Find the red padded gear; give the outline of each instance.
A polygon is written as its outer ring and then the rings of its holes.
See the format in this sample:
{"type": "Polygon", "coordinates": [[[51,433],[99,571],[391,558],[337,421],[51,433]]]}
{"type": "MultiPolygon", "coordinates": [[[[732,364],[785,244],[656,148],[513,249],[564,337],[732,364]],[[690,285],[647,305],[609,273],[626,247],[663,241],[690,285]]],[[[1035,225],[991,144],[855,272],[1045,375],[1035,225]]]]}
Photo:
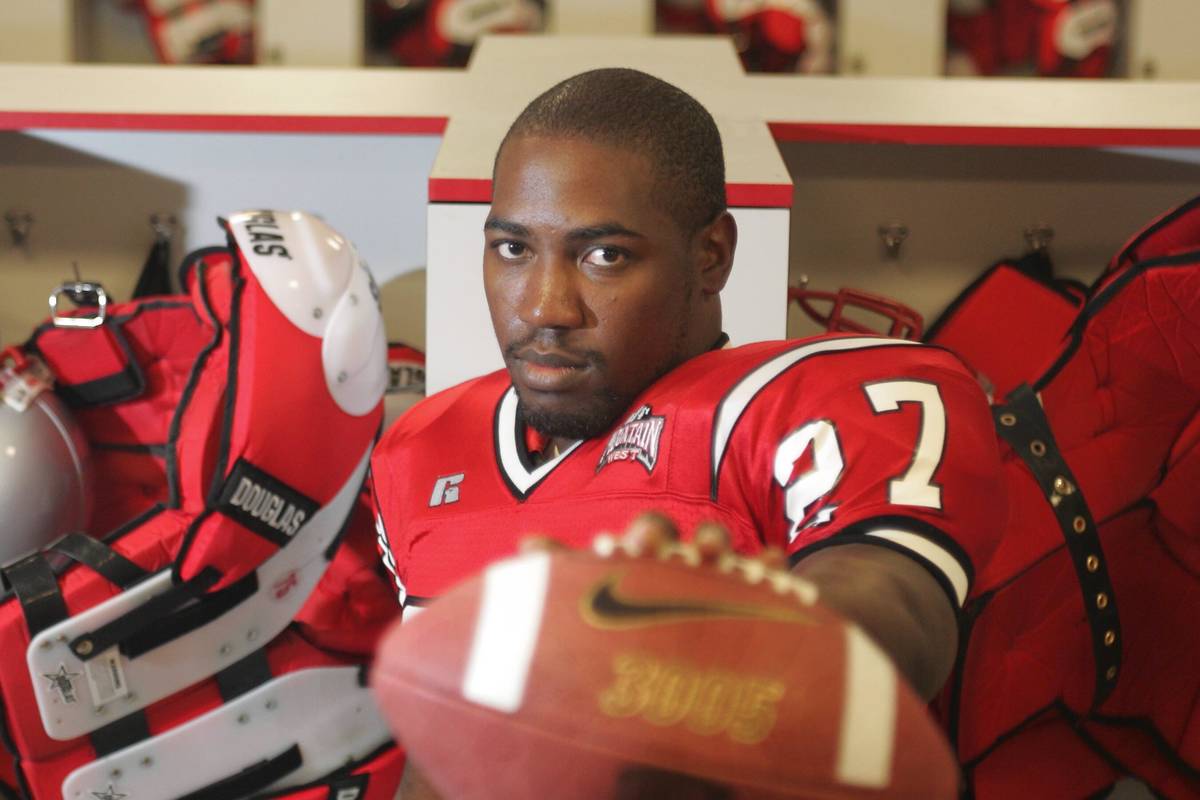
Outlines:
{"type": "Polygon", "coordinates": [[[1113,776],[1106,764],[1119,763],[1169,797],[1200,797],[1200,674],[1189,666],[1200,662],[1200,640],[1186,634],[1200,610],[1200,512],[1194,496],[1200,458],[1200,199],[1193,200],[1157,219],[1115,257],[1034,386],[1056,442],[1097,525],[1098,547],[1074,563],[1063,538],[1078,535],[1061,529],[1046,494],[1018,454],[1005,447],[1009,527],[991,561],[979,572],[967,613],[959,675],[950,682],[944,709],[974,793],[979,799],[1009,797],[1018,789],[1025,798],[1084,796],[1110,785],[1113,776]],[[1116,608],[1120,632],[1096,642],[1086,622],[1088,608],[1116,608]],[[1103,596],[1082,596],[1078,569],[1091,573],[1103,566],[1110,582],[1103,596]],[[1096,649],[1118,648],[1122,664],[1110,674],[1097,668],[1096,649]],[[1045,776],[1038,788],[1016,784],[1005,766],[1019,762],[1030,777],[1045,776]],[[1080,742],[1096,755],[1088,761],[1074,758],[1080,742]]]}
{"type": "MultiPolygon", "coordinates": [[[[159,297],[110,306],[106,323],[97,329],[38,328],[28,345],[59,372],[58,390],[75,404],[75,413],[99,460],[97,483],[101,498],[91,532],[113,551],[149,573],[169,569],[178,559],[185,536],[204,527],[215,538],[241,540],[239,547],[194,549],[209,555],[225,575],[245,575],[277,548],[245,545],[259,536],[212,507],[217,471],[245,452],[288,483],[305,484],[298,472],[307,471],[328,488],[316,491],[322,502],[353,473],[346,460],[360,461],[381,421],[382,404],[360,418],[330,412],[332,401],[302,387],[325,386],[319,340],[299,343],[293,334],[279,335],[271,326],[295,328],[273,312],[253,273],[230,254],[208,251],[188,273],[186,296],[159,297]],[[307,364],[273,372],[263,366],[283,352],[307,364]],[[280,423],[303,430],[298,450],[281,437],[280,423]],[[289,401],[272,379],[279,376],[304,398],[302,405],[289,401]],[[313,410],[328,441],[311,438],[305,415],[313,410]]],[[[287,631],[265,646],[272,676],[310,667],[363,664],[396,604],[385,579],[375,570],[371,516],[362,503],[344,538],[347,543],[300,614],[299,632],[287,631]]],[[[18,761],[0,760],[0,781],[13,785],[19,772],[33,799],[58,798],[66,774],[98,757],[89,736],[57,741],[47,735],[34,695],[47,687],[33,684],[25,659],[31,636],[22,604],[8,595],[0,605],[0,703],[5,739],[14,745],[18,761]]],[[[222,704],[216,681],[210,677],[146,707],[144,713],[151,736],[170,729],[222,704]]],[[[122,589],[88,566],[71,564],[52,579],[70,615],[76,615],[118,595],[122,589]]],[[[371,799],[393,796],[402,759],[394,747],[358,767],[374,781],[371,799]]]]}
{"type": "Polygon", "coordinates": [[[1050,279],[1036,276],[1016,262],[1002,261],[990,268],[951,303],[949,309],[933,324],[925,341],[951,349],[975,370],[997,399],[1003,398],[1019,385],[1034,380],[1057,352],[1082,303],[1071,289],[1050,279]]]}

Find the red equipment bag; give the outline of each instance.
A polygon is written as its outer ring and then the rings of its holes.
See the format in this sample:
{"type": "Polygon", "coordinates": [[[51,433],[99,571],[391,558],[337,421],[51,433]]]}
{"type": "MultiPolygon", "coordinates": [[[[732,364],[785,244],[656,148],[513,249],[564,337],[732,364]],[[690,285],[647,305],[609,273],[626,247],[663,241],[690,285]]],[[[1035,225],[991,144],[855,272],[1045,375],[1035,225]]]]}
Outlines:
{"type": "Polygon", "coordinates": [[[1200,797],[1200,640],[1193,631],[1200,608],[1200,504],[1195,490],[1200,470],[1200,204],[1198,197],[1154,222],[1117,254],[1070,326],[1064,342],[1030,386],[1019,386],[993,413],[1003,441],[1011,521],[995,555],[979,573],[964,612],[958,668],[940,701],[974,797],[1083,797],[1104,790],[1123,774],[1132,774],[1170,798],[1200,797]]]}
{"type": "Polygon", "coordinates": [[[1085,288],[1073,282],[1055,279],[1048,258],[1039,251],[1017,259],[1001,260],[989,268],[953,301],[925,334],[925,342],[945,347],[956,353],[970,366],[993,397],[1003,397],[1022,383],[1032,381],[1063,342],[1063,338],[1083,303],[1085,288]]]}
{"type": "Polygon", "coordinates": [[[1104,77],[1112,72],[1114,46],[1120,34],[1121,14],[1118,0],[950,0],[947,20],[947,39],[949,52],[965,56],[966,64],[956,70],[970,74],[986,75],[1003,74],[1061,77],[1104,77]]]}
{"type": "Polygon", "coordinates": [[[392,797],[402,761],[362,681],[365,657],[396,608],[387,583],[370,562],[374,533],[362,493],[368,455],[381,422],[386,346],[374,282],[350,243],[314,216],[256,210],[228,220],[229,247],[208,250],[189,262],[186,296],[157,297],[117,305],[80,328],[78,318],[60,317],[36,330],[25,351],[45,361],[57,378],[57,392],[73,409],[97,456],[97,508],[88,533],[69,534],[41,552],[3,568],[5,595],[0,603],[0,692],[4,738],[14,754],[13,777],[28,797],[234,797],[349,780],[362,797],[392,797]]]}
{"type": "Polygon", "coordinates": [[[712,29],[732,37],[744,67],[751,72],[796,72],[808,74],[831,73],[834,69],[835,21],[828,4],[820,0],[791,0],[785,3],[761,2],[742,2],[738,0],[706,0],[705,7],[712,29]]]}
{"type": "Polygon", "coordinates": [[[254,0],[137,0],[159,61],[165,64],[206,63],[249,64],[254,63],[254,0]]]}

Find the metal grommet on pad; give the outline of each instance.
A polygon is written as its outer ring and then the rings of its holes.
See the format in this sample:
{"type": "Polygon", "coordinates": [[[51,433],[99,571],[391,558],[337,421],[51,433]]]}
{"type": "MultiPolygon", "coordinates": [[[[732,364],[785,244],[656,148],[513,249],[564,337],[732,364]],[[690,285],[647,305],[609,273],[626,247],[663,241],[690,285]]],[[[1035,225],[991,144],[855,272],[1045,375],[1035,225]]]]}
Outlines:
{"type": "Polygon", "coordinates": [[[1108,606],[1109,600],[1108,595],[1102,591],[1101,593],[1097,594],[1095,601],[1097,608],[1103,610],[1108,606]]]}
{"type": "Polygon", "coordinates": [[[1116,637],[1114,630],[1107,630],[1104,636],[1104,644],[1107,646],[1111,646],[1115,643],[1116,637]]]}
{"type": "Polygon", "coordinates": [[[1107,670],[1106,674],[1106,678],[1110,681],[1114,680],[1117,674],[1117,666],[1112,666],[1107,670]]]}
{"type": "Polygon", "coordinates": [[[1073,483],[1065,477],[1060,475],[1055,478],[1053,482],[1053,488],[1056,493],[1065,496],[1075,493],[1075,487],[1073,483]]]}
{"type": "Polygon", "coordinates": [[[1073,529],[1076,533],[1081,534],[1085,532],[1087,527],[1087,522],[1085,517],[1080,515],[1074,517],[1072,524],[1073,529]]]}
{"type": "Polygon", "coordinates": [[[1045,443],[1040,440],[1036,440],[1031,441],[1029,447],[1034,456],[1040,458],[1045,456],[1047,449],[1045,443]]]}
{"type": "Polygon", "coordinates": [[[1017,421],[1017,417],[1013,413],[1007,412],[1000,415],[999,419],[1000,423],[1006,427],[1014,427],[1017,421]]]}
{"type": "Polygon", "coordinates": [[[1086,559],[1085,564],[1088,572],[1095,573],[1098,569],[1100,565],[1099,558],[1095,555],[1089,555],[1086,559]]]}

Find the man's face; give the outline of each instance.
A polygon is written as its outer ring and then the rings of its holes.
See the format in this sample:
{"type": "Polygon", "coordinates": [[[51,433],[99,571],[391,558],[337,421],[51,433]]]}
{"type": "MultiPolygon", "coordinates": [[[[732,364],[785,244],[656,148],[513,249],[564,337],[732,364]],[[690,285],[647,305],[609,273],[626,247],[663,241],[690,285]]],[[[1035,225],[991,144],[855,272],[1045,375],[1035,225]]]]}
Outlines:
{"type": "Polygon", "coordinates": [[[695,294],[690,240],[660,202],[650,160],[633,152],[575,138],[514,137],[505,144],[496,166],[491,214],[485,226],[484,284],[495,332],[527,422],[545,435],[585,439],[605,431],[645,387],[687,357],[685,342],[695,294]]]}

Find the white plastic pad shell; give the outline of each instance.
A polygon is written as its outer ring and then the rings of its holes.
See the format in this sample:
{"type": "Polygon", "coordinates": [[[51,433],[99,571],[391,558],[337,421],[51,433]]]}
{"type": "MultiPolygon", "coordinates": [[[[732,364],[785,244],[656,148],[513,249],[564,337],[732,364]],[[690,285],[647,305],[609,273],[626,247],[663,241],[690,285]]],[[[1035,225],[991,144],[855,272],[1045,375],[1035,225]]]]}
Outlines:
{"type": "Polygon", "coordinates": [[[172,587],[168,569],[113,597],[38,634],[27,649],[27,661],[45,731],[53,739],[68,740],[84,735],[202,680],[255,651],[280,633],[294,618],[328,566],[323,553],[341,529],[359,493],[369,461],[369,446],[335,497],[312,516],[289,543],[257,568],[258,591],[218,618],[136,658],[119,657],[129,695],[106,706],[95,704],[84,676],[84,663],[68,648],[68,642],[119,617],[172,587]],[[61,673],[80,677],[72,681],[74,702],[67,702],[50,677],[61,673]]]}
{"type": "Polygon", "coordinates": [[[260,210],[236,213],[229,218],[230,230],[252,272],[270,299],[291,322],[306,333],[318,338],[323,337],[333,309],[349,285],[357,262],[357,255],[348,241],[320,219],[304,212],[260,210]]]}
{"type": "Polygon", "coordinates": [[[237,213],[229,217],[230,230],[252,272],[271,301],[298,329],[323,340],[321,352],[326,385],[337,405],[348,414],[362,417],[378,405],[387,386],[386,335],[376,287],[368,269],[352,244],[319,218],[305,212],[260,210],[237,213]]]}
{"type": "Polygon", "coordinates": [[[376,298],[377,290],[365,265],[358,263],[347,290],[333,310],[322,344],[322,357],[327,387],[338,406],[347,413],[356,416],[366,415],[378,405],[387,387],[387,344],[383,318],[376,298]]]}
{"type": "Polygon", "coordinates": [[[303,762],[298,769],[271,785],[270,789],[302,785],[323,777],[350,762],[363,759],[390,739],[390,734],[378,711],[369,689],[358,684],[358,667],[311,668],[286,674],[180,726],[80,767],[67,776],[61,789],[64,800],[90,800],[94,797],[165,798],[183,796],[280,754],[298,744],[303,762]]]}

